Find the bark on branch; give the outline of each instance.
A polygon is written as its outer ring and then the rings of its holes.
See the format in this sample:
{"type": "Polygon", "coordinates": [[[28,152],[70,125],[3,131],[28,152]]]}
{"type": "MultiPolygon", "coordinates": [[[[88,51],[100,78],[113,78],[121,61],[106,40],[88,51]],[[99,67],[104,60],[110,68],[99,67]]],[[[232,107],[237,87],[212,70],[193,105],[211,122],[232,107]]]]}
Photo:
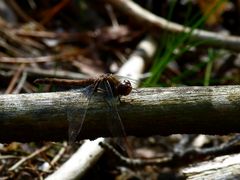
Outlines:
{"type": "MultiPolygon", "coordinates": [[[[179,133],[227,134],[240,131],[240,86],[218,86],[216,87],[183,87],[161,88],[149,88],[139,89],[127,96],[121,98],[121,102],[118,106],[118,110],[125,128],[127,135],[142,136],[159,135],[163,135],[179,133]]],[[[58,140],[67,139],[68,135],[68,120],[72,117],[78,117],[84,110],[85,98],[83,94],[79,92],[69,92],[43,93],[11,95],[0,95],[0,141],[17,141],[58,140]],[[77,109],[77,111],[72,111],[72,109],[77,109]]],[[[112,117],[109,112],[107,104],[100,95],[95,95],[91,101],[85,121],[81,133],[80,138],[94,138],[104,136],[111,136],[107,123],[112,117]]]]}
{"type": "Polygon", "coordinates": [[[198,29],[193,30],[189,27],[184,26],[177,23],[172,22],[158,16],[157,16],[146,10],[134,2],[130,0],[104,0],[104,2],[108,3],[129,17],[134,22],[145,27],[147,27],[154,32],[158,32],[158,34],[162,30],[169,32],[180,34],[181,33],[189,34],[192,31],[190,38],[190,40],[197,41],[203,41],[207,42],[207,45],[218,48],[223,48],[239,52],[240,50],[240,38],[237,36],[224,35],[219,33],[212,32],[198,29]]]}

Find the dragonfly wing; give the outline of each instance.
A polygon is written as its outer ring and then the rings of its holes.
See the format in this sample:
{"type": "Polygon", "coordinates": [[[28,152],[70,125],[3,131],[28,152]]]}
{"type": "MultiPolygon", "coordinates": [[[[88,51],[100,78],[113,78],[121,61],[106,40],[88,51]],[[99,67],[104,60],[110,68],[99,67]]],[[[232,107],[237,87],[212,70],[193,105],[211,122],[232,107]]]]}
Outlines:
{"type": "Polygon", "coordinates": [[[109,106],[110,112],[112,114],[111,116],[112,118],[107,122],[109,122],[108,125],[111,132],[113,136],[117,137],[121,137],[122,138],[117,138],[118,145],[124,149],[127,153],[129,157],[132,157],[132,149],[130,144],[127,139],[126,133],[124,129],[124,125],[123,124],[117,108],[117,101],[119,100],[118,97],[114,97],[112,89],[110,84],[108,81],[104,81],[104,87],[106,91],[106,98],[105,98],[109,106]],[[124,146],[121,145],[125,144],[124,145],[124,146]]]}
{"type": "Polygon", "coordinates": [[[94,85],[90,85],[85,88],[80,90],[84,95],[86,98],[85,102],[82,105],[81,103],[81,107],[83,107],[81,113],[80,111],[80,107],[79,107],[76,105],[74,105],[68,108],[67,114],[67,118],[69,122],[69,140],[70,144],[74,144],[74,143],[76,140],[82,129],[83,124],[88,110],[88,106],[91,100],[93,94],[95,90],[95,86],[94,85]]]}
{"type": "Polygon", "coordinates": [[[117,106],[118,97],[114,97],[111,85],[110,85],[109,81],[103,81],[105,90],[106,90],[105,100],[107,101],[110,111],[112,119],[109,121],[109,128],[113,136],[122,137],[126,137],[126,135],[122,121],[118,111],[117,106]]]}

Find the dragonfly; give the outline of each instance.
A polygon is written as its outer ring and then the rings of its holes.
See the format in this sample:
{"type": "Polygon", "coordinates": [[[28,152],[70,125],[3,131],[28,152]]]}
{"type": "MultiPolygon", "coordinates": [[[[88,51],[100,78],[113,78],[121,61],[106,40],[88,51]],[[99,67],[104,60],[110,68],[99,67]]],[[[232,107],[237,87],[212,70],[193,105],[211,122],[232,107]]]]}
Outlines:
{"type": "MultiPolygon", "coordinates": [[[[117,105],[119,100],[121,96],[126,96],[130,94],[132,90],[132,86],[130,81],[125,79],[122,82],[116,75],[110,74],[102,74],[101,76],[85,79],[76,80],[66,79],[50,78],[36,79],[33,83],[40,84],[50,84],[64,86],[73,86],[86,87],[82,91],[86,98],[86,104],[80,119],[74,119],[69,122],[69,138],[70,144],[74,143],[77,139],[80,133],[85,120],[89,104],[94,93],[98,93],[103,94],[106,101],[111,111],[112,115],[111,126],[112,130],[110,130],[114,136],[118,136],[126,138],[126,133],[120,116],[118,112],[117,105]]],[[[77,117],[71,113],[71,119],[77,117]]],[[[76,114],[77,109],[73,114],[76,114]]]]}

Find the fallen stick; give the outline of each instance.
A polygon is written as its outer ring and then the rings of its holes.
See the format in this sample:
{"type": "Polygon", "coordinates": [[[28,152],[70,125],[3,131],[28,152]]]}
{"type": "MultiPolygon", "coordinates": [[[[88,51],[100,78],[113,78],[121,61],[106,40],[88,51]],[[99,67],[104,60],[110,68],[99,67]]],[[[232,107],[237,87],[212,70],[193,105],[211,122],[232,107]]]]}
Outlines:
{"type": "MultiPolygon", "coordinates": [[[[118,106],[118,110],[125,128],[127,135],[141,136],[162,135],[181,133],[221,134],[225,134],[239,132],[240,128],[240,86],[214,86],[210,87],[182,87],[160,88],[147,88],[137,89],[129,95],[121,98],[121,102],[118,106]]],[[[27,141],[48,140],[53,141],[58,140],[67,139],[68,135],[68,119],[71,117],[76,117],[83,112],[85,107],[83,105],[86,99],[81,92],[76,92],[71,91],[67,92],[43,93],[10,95],[0,95],[0,142],[13,141],[27,141]],[[75,113],[72,109],[78,110],[75,113]]],[[[107,103],[103,99],[101,95],[95,95],[90,103],[87,115],[80,135],[80,139],[112,136],[106,122],[111,120],[112,116],[109,112],[107,103]]]]}
{"type": "Polygon", "coordinates": [[[158,34],[162,34],[162,30],[165,31],[172,33],[180,34],[182,33],[187,34],[192,33],[189,37],[190,40],[195,41],[202,42],[200,41],[207,42],[208,47],[209,46],[218,48],[222,48],[239,52],[240,50],[240,37],[238,36],[224,35],[223,34],[199,29],[194,29],[194,30],[189,27],[176,23],[167,20],[154,14],[143,8],[134,2],[130,0],[104,0],[105,3],[108,3],[131,19],[131,21],[145,28],[149,28],[149,30],[155,33],[158,32],[158,34]]]}

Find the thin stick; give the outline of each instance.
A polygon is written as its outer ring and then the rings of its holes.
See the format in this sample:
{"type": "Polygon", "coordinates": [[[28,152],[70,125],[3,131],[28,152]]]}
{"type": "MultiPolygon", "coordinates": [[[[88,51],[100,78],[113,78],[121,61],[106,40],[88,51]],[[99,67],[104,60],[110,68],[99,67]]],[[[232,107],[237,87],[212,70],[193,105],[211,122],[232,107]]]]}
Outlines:
{"type": "Polygon", "coordinates": [[[9,171],[12,171],[16,169],[20,166],[25,162],[30,159],[31,159],[37,155],[45,151],[51,147],[51,144],[44,146],[40,149],[37,150],[33,153],[26,157],[24,157],[19,161],[11,167],[10,166],[9,171]]]}
{"type": "MultiPolygon", "coordinates": [[[[131,18],[132,22],[138,23],[140,25],[144,26],[144,28],[148,27],[150,31],[156,32],[157,31],[161,32],[163,30],[173,33],[187,33],[191,32],[191,28],[169,21],[163,18],[153,14],[130,0],[103,0],[107,3],[108,3],[119,10],[124,14],[131,18]]],[[[213,47],[229,49],[229,50],[240,51],[240,37],[236,36],[223,35],[223,34],[197,29],[194,29],[190,37],[191,40],[202,41],[207,41],[207,44],[213,47]]]]}
{"type": "MultiPolygon", "coordinates": [[[[216,134],[225,134],[239,132],[240,126],[240,110],[239,106],[240,102],[240,86],[212,86],[208,87],[182,87],[160,88],[146,88],[133,91],[130,95],[121,98],[121,102],[118,106],[118,110],[125,128],[127,135],[143,136],[158,135],[164,135],[180,133],[185,134],[185,133],[216,134]]],[[[67,113],[69,113],[69,106],[75,109],[79,109],[79,113],[83,113],[84,107],[83,105],[86,99],[85,95],[81,92],[72,92],[43,93],[10,95],[0,95],[0,141],[15,141],[60,140],[67,139],[68,135],[68,128],[67,113]]],[[[106,104],[101,95],[95,95],[89,105],[89,112],[85,119],[84,126],[81,133],[81,138],[91,138],[111,136],[107,128],[107,120],[106,116],[107,112],[106,104]]]]}
{"type": "Polygon", "coordinates": [[[23,65],[22,63],[19,68],[11,80],[11,81],[6,91],[5,90],[5,94],[8,94],[12,92],[14,87],[16,83],[19,78],[20,74],[21,74],[25,67],[24,63],[23,65]]]}

